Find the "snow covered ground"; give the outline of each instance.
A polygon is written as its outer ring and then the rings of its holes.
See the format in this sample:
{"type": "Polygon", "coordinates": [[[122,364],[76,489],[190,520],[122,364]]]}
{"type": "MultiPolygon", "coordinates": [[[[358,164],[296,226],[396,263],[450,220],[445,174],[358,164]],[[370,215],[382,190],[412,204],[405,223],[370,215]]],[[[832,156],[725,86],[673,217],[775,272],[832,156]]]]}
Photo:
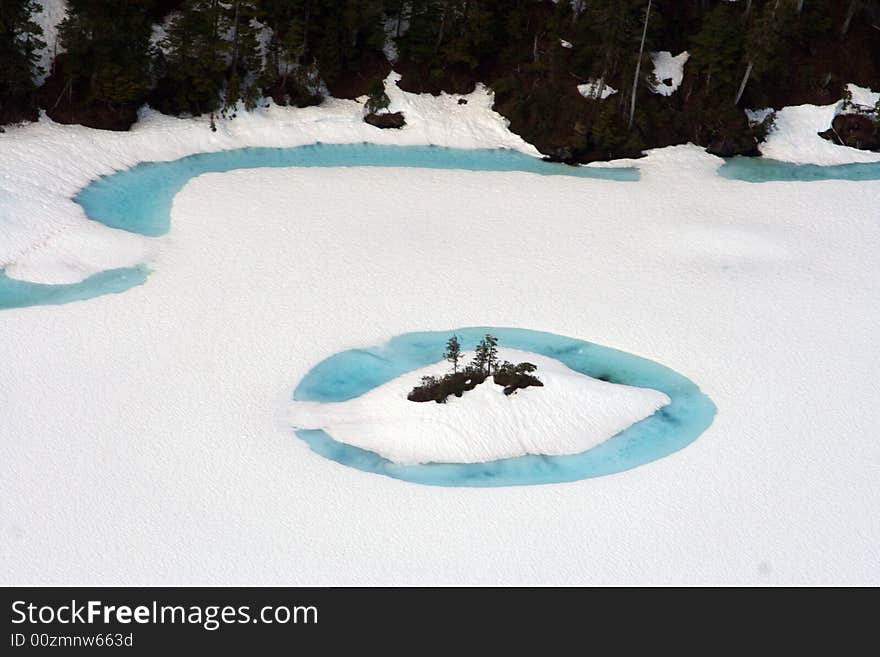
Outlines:
{"type": "MultiPolygon", "coordinates": [[[[246,145],[290,145],[319,140],[516,147],[529,152],[478,92],[469,99],[393,96],[411,125],[399,133],[362,125],[359,106],[347,101],[299,111],[271,108],[209,131],[204,123],[150,115],[128,135],[43,124],[10,130],[0,138],[0,262],[35,280],[75,280],[101,267],[133,261],[148,251],[154,272],[143,286],[86,302],[0,311],[0,583],[135,583],[322,584],[831,583],[880,584],[880,487],[878,310],[880,243],[877,182],[745,183],[716,176],[719,160],[690,145],[660,150],[637,162],[643,177],[638,183],[525,174],[402,169],[277,169],[208,174],[192,180],[175,199],[170,233],[160,239],[133,238],[87,222],[68,197],[90,178],[139,161],[246,145]],[[685,450],[622,474],[559,485],[482,489],[419,486],[341,466],[314,453],[292,433],[287,417],[291,389],[313,365],[333,353],[413,330],[441,330],[468,325],[519,326],[583,338],[659,361],[694,380],[719,407],[713,426],[685,450]]],[[[796,122],[782,122],[773,157],[800,160],[823,156],[826,144],[851,161],[873,156],[813,140],[785,139],[796,122]]]]}
{"type": "Polygon", "coordinates": [[[577,89],[580,94],[586,98],[591,99],[597,99],[604,100],[617,92],[617,90],[606,84],[600,79],[591,79],[586,83],[577,85],[577,89]]]}
{"type": "MultiPolygon", "coordinates": [[[[397,463],[475,463],[530,454],[558,455],[583,452],[617,434],[669,402],[669,397],[659,391],[604,382],[571,370],[555,359],[514,349],[499,349],[499,358],[515,363],[530,362],[538,367],[536,374],[545,386],[520,390],[510,396],[504,395],[503,388],[489,381],[464,394],[461,398],[450,397],[445,404],[410,402],[406,396],[424,375],[441,376],[450,370],[447,362],[443,361],[398,377],[352,400],[336,403],[292,402],[289,416],[292,425],[304,429],[323,429],[337,440],[369,450],[397,463]]],[[[465,352],[464,362],[469,362],[474,354],[465,352]]]]}
{"type": "Polygon", "coordinates": [[[684,51],[678,55],[674,56],[668,51],[651,52],[651,57],[654,67],[653,73],[657,83],[652,88],[652,92],[665,96],[670,96],[680,87],[684,74],[684,67],[690,56],[688,52],[684,51]]]}
{"type": "Polygon", "coordinates": [[[408,124],[405,130],[380,130],[363,122],[363,105],[355,101],[329,99],[319,107],[299,109],[271,105],[252,113],[240,112],[236,120],[218,122],[218,132],[208,130],[208,118],[180,120],[147,110],[130,133],[114,133],[75,126],[62,126],[45,119],[38,123],[9,129],[0,144],[0,267],[11,277],[42,283],[73,283],[101,270],[138,264],[152,257],[155,246],[151,240],[89,222],[71,197],[92,179],[146,160],[166,161],[194,153],[252,146],[293,146],[320,141],[328,143],[373,142],[387,144],[430,144],[458,147],[512,148],[535,155],[538,151],[507,130],[505,119],[491,110],[494,96],[481,86],[468,96],[403,93],[394,83],[400,77],[392,73],[387,83],[392,111],[404,111],[408,124]],[[459,105],[460,97],[469,101],[459,105]]]}
{"type": "MultiPolygon", "coordinates": [[[[880,162],[880,153],[845,148],[819,137],[817,133],[828,129],[836,115],[841,112],[842,100],[826,106],[806,105],[786,107],[776,113],[775,128],[769,133],[766,141],[759,146],[764,157],[785,161],[808,164],[829,165],[845,164],[852,162],[880,162]]],[[[880,93],[855,85],[848,85],[855,103],[872,106],[876,103],[880,93]]]]}

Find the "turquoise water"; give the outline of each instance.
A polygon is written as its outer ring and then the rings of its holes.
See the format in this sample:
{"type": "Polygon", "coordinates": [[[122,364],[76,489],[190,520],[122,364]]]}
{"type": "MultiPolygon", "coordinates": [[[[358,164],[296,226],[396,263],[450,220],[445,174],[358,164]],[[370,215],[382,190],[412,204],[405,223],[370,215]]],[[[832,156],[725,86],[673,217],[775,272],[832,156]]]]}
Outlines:
{"type": "Polygon", "coordinates": [[[40,305],[55,305],[88,299],[99,295],[123,292],[133,287],[144,283],[150,271],[144,266],[115,269],[100,272],[78,283],[61,285],[32,283],[9,278],[0,270],[0,309],[13,308],[40,305]]]}
{"type": "Polygon", "coordinates": [[[581,340],[548,333],[516,328],[471,327],[439,332],[420,332],[401,335],[382,346],[344,351],[328,358],[309,371],[294,391],[293,399],[300,401],[334,402],[348,400],[405,373],[437,361],[450,334],[457,334],[464,349],[473,349],[484,333],[491,332],[506,347],[535,352],[558,360],[578,372],[612,382],[660,390],[670,397],[671,403],[596,447],[578,454],[559,456],[530,455],[481,463],[432,463],[413,465],[398,465],[375,453],[337,441],[324,431],[296,429],[296,433],[318,454],[347,466],[415,483],[449,486],[506,486],[565,482],[617,473],[662,458],[690,444],[711,424],[716,411],[715,405],[692,381],[663,365],[631,354],[581,340]]]}
{"type": "Polygon", "coordinates": [[[84,209],[88,217],[112,227],[151,236],[163,235],[168,229],[173,198],[190,179],[200,174],[254,168],[313,167],[413,167],[417,168],[478,171],[520,171],[543,175],[558,175],[626,181],[637,181],[640,173],[634,168],[573,167],[549,162],[509,149],[459,149],[430,146],[393,146],[359,143],[355,144],[317,144],[287,148],[249,148],[197,154],[168,162],[145,162],[128,169],[95,180],[76,195],[75,199],[84,209]]]}
{"type": "MultiPolygon", "coordinates": [[[[371,144],[319,144],[289,148],[249,148],[197,154],[166,162],[145,162],[94,180],[74,197],[89,218],[112,227],[150,236],[158,236],[168,231],[173,198],[191,178],[205,173],[267,167],[408,167],[478,171],[519,171],[542,175],[560,175],[621,181],[638,181],[640,172],[635,168],[572,167],[544,161],[510,149],[458,149],[430,146],[391,146],[371,144]]],[[[146,281],[147,269],[138,268],[103,272],[77,284],[49,286],[11,281],[0,272],[0,309],[32,305],[65,303],[123,290],[146,281]]],[[[788,180],[799,181],[840,179],[847,180],[880,180],[880,163],[831,166],[799,165],[758,158],[733,158],[720,167],[719,176],[751,182],[788,180]]]]}
{"type": "Polygon", "coordinates": [[[822,166],[810,164],[797,164],[764,158],[736,157],[727,160],[718,170],[719,175],[726,178],[749,182],[794,181],[803,182],[826,180],[871,181],[880,179],[880,162],[822,166]]]}
{"type": "MultiPolygon", "coordinates": [[[[544,161],[510,149],[459,149],[429,146],[389,146],[361,143],[357,144],[317,144],[286,148],[248,148],[197,154],[166,162],[145,162],[94,180],[73,198],[83,207],[87,217],[111,227],[149,236],[159,236],[168,231],[173,198],[191,178],[205,173],[268,167],[408,167],[478,171],[520,171],[543,175],[557,175],[625,181],[637,181],[640,173],[634,168],[573,167],[544,161]]],[[[0,274],[0,310],[30,305],[66,303],[124,290],[144,283],[147,271],[144,267],[103,272],[77,284],[50,286],[13,281],[0,274]]]]}

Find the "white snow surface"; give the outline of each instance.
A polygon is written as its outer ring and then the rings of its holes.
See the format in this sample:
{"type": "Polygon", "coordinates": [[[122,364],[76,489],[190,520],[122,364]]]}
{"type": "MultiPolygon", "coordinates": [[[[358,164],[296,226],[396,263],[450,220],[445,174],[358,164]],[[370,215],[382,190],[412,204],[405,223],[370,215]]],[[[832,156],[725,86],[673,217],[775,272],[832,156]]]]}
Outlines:
{"type": "MultiPolygon", "coordinates": [[[[830,127],[835,116],[842,110],[842,100],[836,103],[822,106],[808,104],[783,108],[776,113],[775,126],[760,149],[764,157],[791,162],[825,165],[835,165],[856,162],[880,162],[880,153],[860,150],[835,144],[818,136],[818,132],[825,131],[830,127]]],[[[851,84],[848,86],[853,96],[853,102],[872,107],[880,94],[859,86],[851,84]]]]}
{"type": "Polygon", "coordinates": [[[58,41],[58,25],[66,17],[67,5],[66,0],[37,0],[37,4],[40,5],[40,11],[33,15],[33,19],[43,30],[42,40],[46,43],[40,52],[39,66],[44,71],[36,77],[36,83],[41,84],[49,74],[53,61],[56,55],[65,51],[58,41]]]}
{"type": "MultiPolygon", "coordinates": [[[[372,451],[392,461],[405,464],[435,462],[473,463],[532,454],[559,455],[583,452],[615,435],[670,402],[669,397],[655,390],[610,383],[578,373],[556,360],[539,354],[512,349],[499,349],[500,358],[515,363],[526,361],[538,366],[536,374],[545,386],[521,389],[510,396],[504,395],[503,388],[489,380],[458,398],[451,396],[445,404],[409,402],[407,395],[424,375],[443,376],[450,368],[445,361],[402,375],[351,400],[337,403],[292,402],[289,418],[294,426],[304,429],[324,429],[336,440],[372,451]]],[[[470,361],[473,353],[464,353],[464,362],[470,361]]]]}
{"type": "MultiPolygon", "coordinates": [[[[657,150],[637,162],[643,177],[639,183],[502,173],[401,169],[263,169],[204,175],[191,181],[175,199],[169,235],[147,242],[86,222],[68,197],[92,177],[146,159],[169,159],[200,150],[324,141],[370,141],[530,148],[506,130],[484,90],[459,107],[455,97],[404,97],[392,93],[412,125],[397,133],[364,126],[358,104],[333,100],[326,107],[292,111],[273,107],[208,131],[204,121],[170,119],[149,112],[130,135],[38,123],[0,135],[0,244],[5,262],[38,279],[70,280],[101,267],[135,261],[150,242],[154,272],[140,288],[76,303],[0,311],[0,583],[15,584],[880,584],[880,441],[878,314],[880,247],[877,182],[745,183],[717,177],[720,160],[691,145],[657,150]],[[617,475],[548,486],[468,489],[420,486],[352,469],[320,457],[292,434],[287,415],[292,389],[312,366],[339,350],[384,342],[394,334],[469,325],[518,326],[586,339],[659,361],[696,381],[720,409],[712,425],[696,442],[668,457],[617,475]],[[475,259],[473,244],[492,244],[475,259]]],[[[778,142],[776,157],[798,159],[824,141],[778,142]]],[[[829,145],[850,161],[871,155],[829,145]]]]}
{"type": "Polygon", "coordinates": [[[655,93],[665,96],[670,96],[680,87],[684,73],[684,67],[690,56],[686,50],[674,57],[670,51],[659,51],[650,53],[654,68],[654,76],[658,82],[650,88],[655,93]]]}
{"type": "Polygon", "coordinates": [[[870,88],[864,87],[850,83],[847,86],[854,104],[859,106],[873,108],[880,99],[880,92],[873,92],[870,88]]]}
{"type": "Polygon", "coordinates": [[[70,198],[93,179],[146,160],[173,160],[192,153],[252,146],[295,146],[319,141],[330,143],[373,142],[387,144],[430,144],[459,147],[506,147],[537,155],[537,150],[509,131],[505,119],[492,110],[493,95],[481,85],[467,97],[468,104],[458,105],[459,95],[408,94],[396,87],[397,74],[391,73],[385,87],[391,99],[390,111],[404,111],[408,124],[403,130],[380,130],[363,122],[363,106],[355,101],[328,99],[319,107],[298,109],[272,105],[249,113],[241,111],[234,120],[219,120],[216,134],[208,129],[208,118],[177,119],[149,110],[142,111],[141,119],[127,134],[98,131],[78,126],[61,126],[44,117],[37,123],[8,129],[0,144],[0,266],[10,277],[42,283],[73,283],[105,269],[130,266],[149,260],[155,252],[155,241],[87,220],[81,208],[70,198]]]}
{"type": "Polygon", "coordinates": [[[602,78],[597,79],[591,79],[586,83],[577,85],[577,89],[580,94],[586,98],[591,99],[598,99],[603,100],[618,92],[608,84],[602,85],[602,78]]]}

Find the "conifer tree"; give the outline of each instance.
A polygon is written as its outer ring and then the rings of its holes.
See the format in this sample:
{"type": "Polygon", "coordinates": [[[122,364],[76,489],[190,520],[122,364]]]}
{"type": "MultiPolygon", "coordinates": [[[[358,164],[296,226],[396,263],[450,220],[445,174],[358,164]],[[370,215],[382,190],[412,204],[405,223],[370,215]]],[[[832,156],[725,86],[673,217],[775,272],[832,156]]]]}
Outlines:
{"type": "Polygon", "coordinates": [[[311,0],[262,0],[260,7],[262,11],[262,19],[271,30],[271,37],[267,45],[266,57],[269,76],[283,85],[286,80],[300,64],[306,52],[311,15],[311,0]]]}
{"type": "Polygon", "coordinates": [[[409,12],[409,27],[407,31],[398,41],[401,58],[418,65],[430,64],[434,62],[438,49],[438,37],[442,38],[440,31],[440,19],[442,14],[441,3],[437,0],[414,0],[410,3],[409,12]]]}
{"type": "Polygon", "coordinates": [[[230,44],[224,37],[229,29],[229,21],[220,0],[186,0],[180,11],[171,21],[163,44],[167,52],[167,72],[161,83],[160,109],[174,113],[190,113],[196,115],[215,111],[221,107],[230,44]]]}
{"type": "Polygon", "coordinates": [[[605,81],[619,76],[624,65],[634,61],[645,25],[644,18],[645,3],[640,0],[593,0],[587,4],[578,21],[578,29],[575,36],[574,49],[577,54],[575,63],[579,74],[585,77],[599,78],[605,81]]]}
{"type": "Polygon", "coordinates": [[[487,374],[491,375],[493,368],[497,367],[498,359],[498,351],[497,349],[498,339],[488,333],[483,340],[486,346],[486,356],[487,374]]]}
{"type": "Polygon", "coordinates": [[[68,96],[78,102],[103,102],[109,104],[137,103],[144,99],[151,83],[150,70],[150,38],[152,26],[148,16],[153,0],[69,0],[67,16],[59,26],[59,39],[65,50],[63,71],[68,96]]]}
{"type": "Polygon", "coordinates": [[[382,110],[386,110],[390,105],[390,99],[385,90],[385,86],[383,80],[376,80],[371,85],[365,107],[368,113],[374,114],[382,110]]]}
{"type": "Polygon", "coordinates": [[[441,54],[444,65],[457,64],[464,64],[471,68],[475,68],[486,58],[492,55],[497,48],[499,27],[508,17],[504,9],[513,11],[514,7],[506,8],[498,3],[476,0],[465,1],[445,2],[445,21],[441,22],[437,40],[438,50],[441,54]]]}
{"type": "Polygon", "coordinates": [[[309,50],[317,61],[322,78],[328,81],[336,80],[340,75],[357,69],[362,59],[368,52],[381,53],[385,38],[384,26],[385,10],[385,0],[322,0],[313,6],[309,50]]]}
{"type": "Polygon", "coordinates": [[[229,26],[229,63],[224,102],[224,109],[232,111],[240,99],[244,103],[246,109],[253,109],[260,94],[258,85],[262,70],[262,60],[255,21],[259,14],[257,3],[252,0],[231,0],[227,12],[227,19],[229,26]]]}
{"type": "Polygon", "coordinates": [[[786,34],[794,19],[794,8],[789,2],[783,3],[779,0],[771,0],[752,21],[747,33],[745,42],[746,60],[746,68],[736,93],[733,105],[738,105],[750,79],[759,78],[776,64],[776,60],[783,46],[786,34]]]}
{"type": "Polygon", "coordinates": [[[447,341],[446,349],[443,355],[444,359],[450,362],[453,367],[453,372],[457,373],[459,362],[461,358],[461,349],[459,341],[456,335],[454,335],[447,341]]]}
{"type": "Polygon", "coordinates": [[[645,16],[645,20],[641,38],[631,94],[631,103],[629,117],[628,128],[632,130],[635,112],[639,77],[644,49],[650,19],[652,4],[652,0],[648,0],[645,16]]]}
{"type": "Polygon", "coordinates": [[[497,348],[498,340],[490,334],[486,334],[483,339],[481,339],[476,348],[474,358],[472,362],[472,367],[481,371],[487,376],[491,376],[493,368],[497,366],[498,359],[497,348]]]}
{"type": "Polygon", "coordinates": [[[39,57],[38,51],[44,44],[40,38],[43,30],[33,21],[32,16],[38,9],[37,3],[32,0],[0,0],[0,124],[24,118],[34,110],[35,76],[42,72],[38,64],[39,57]]]}
{"type": "Polygon", "coordinates": [[[699,70],[704,80],[705,95],[723,94],[729,91],[732,95],[735,90],[737,72],[736,68],[742,57],[744,43],[742,21],[735,7],[729,3],[721,2],[706,14],[700,30],[691,38],[691,66],[699,70]]]}

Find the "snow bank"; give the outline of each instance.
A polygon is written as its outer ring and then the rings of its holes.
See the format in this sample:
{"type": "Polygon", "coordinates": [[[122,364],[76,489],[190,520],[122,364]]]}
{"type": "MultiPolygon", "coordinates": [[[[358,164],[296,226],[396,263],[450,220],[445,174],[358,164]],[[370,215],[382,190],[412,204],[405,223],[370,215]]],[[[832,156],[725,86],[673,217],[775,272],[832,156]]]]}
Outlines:
{"type": "Polygon", "coordinates": [[[493,94],[482,85],[466,97],[467,104],[458,104],[459,95],[406,94],[395,85],[400,76],[392,73],[386,83],[392,111],[404,111],[408,124],[403,130],[381,130],[363,123],[363,106],[355,101],[328,99],[322,106],[299,109],[270,105],[252,112],[240,112],[235,120],[218,119],[218,132],[210,132],[208,118],[178,119],[145,109],[139,122],[127,133],[99,131],[77,126],[61,126],[44,117],[38,123],[7,129],[0,144],[0,267],[11,277],[43,283],[74,283],[104,269],[131,266],[148,260],[154,252],[156,241],[109,228],[88,220],[71,197],[93,179],[146,160],[173,160],[193,153],[253,146],[295,146],[319,141],[336,143],[369,142],[388,144],[426,144],[470,148],[513,148],[536,156],[538,151],[508,130],[506,120],[492,110],[493,94]]]}
{"type": "Polygon", "coordinates": [[[690,56],[687,50],[674,57],[669,51],[651,52],[651,57],[654,67],[654,76],[657,83],[651,86],[652,92],[665,96],[670,96],[680,87],[684,73],[684,66],[690,56]]]}
{"type": "MultiPolygon", "coordinates": [[[[218,119],[218,131],[210,132],[208,118],[177,119],[146,109],[130,132],[117,133],[56,124],[44,116],[39,123],[7,129],[0,144],[0,267],[9,277],[41,283],[75,283],[106,269],[128,267],[151,260],[158,241],[92,223],[70,198],[93,179],[147,160],[173,160],[193,153],[253,146],[295,146],[320,141],[336,143],[369,142],[388,144],[430,144],[467,148],[512,148],[536,156],[540,152],[509,130],[507,121],[492,109],[493,94],[481,85],[460,104],[461,95],[406,94],[394,84],[399,76],[393,72],[386,81],[392,111],[404,111],[408,125],[401,130],[381,130],[363,123],[363,105],[356,101],[329,99],[321,106],[300,109],[269,105],[252,112],[240,112],[235,120],[218,119]]],[[[786,108],[777,114],[777,127],[762,147],[767,158],[825,164],[880,160],[880,155],[837,146],[818,137],[816,131],[826,129],[839,105],[823,107],[805,106],[786,108]]],[[[578,88],[585,95],[598,93],[599,79],[578,88]]],[[[617,91],[606,85],[601,95],[604,99],[617,91]]],[[[862,101],[873,93],[854,88],[862,101]]],[[[55,11],[61,5],[45,5],[55,11]]]]}
{"type": "Polygon", "coordinates": [[[603,87],[603,81],[600,77],[599,79],[591,79],[586,83],[577,86],[578,92],[587,99],[599,99],[604,100],[618,91],[605,83],[603,87]]]}
{"type": "MultiPolygon", "coordinates": [[[[768,158],[799,163],[825,165],[835,165],[856,162],[880,162],[880,154],[839,145],[819,137],[817,133],[827,130],[831,125],[834,118],[842,109],[842,101],[833,104],[822,106],[808,104],[783,108],[776,113],[775,126],[760,147],[763,156],[768,158]]],[[[880,94],[850,83],[849,88],[855,103],[867,106],[873,106],[880,94]]]]}
{"type": "MultiPolygon", "coordinates": [[[[500,357],[515,363],[527,361],[538,366],[537,374],[545,386],[523,389],[510,396],[504,395],[502,387],[488,380],[460,398],[450,397],[446,404],[410,402],[405,396],[425,375],[441,376],[448,371],[448,363],[442,362],[405,374],[354,399],[338,403],[293,402],[290,413],[291,424],[302,429],[323,429],[336,440],[372,451],[392,461],[405,464],[434,462],[475,463],[532,454],[557,455],[583,452],[611,437],[670,402],[666,395],[654,390],[604,382],[576,372],[556,360],[538,354],[511,349],[499,349],[500,357]]],[[[471,360],[472,354],[465,354],[465,361],[471,360]]]]}
{"type": "Polygon", "coordinates": [[[851,99],[853,104],[863,107],[873,108],[880,99],[880,92],[873,92],[870,88],[864,87],[850,83],[847,87],[851,95],[851,99]]]}

